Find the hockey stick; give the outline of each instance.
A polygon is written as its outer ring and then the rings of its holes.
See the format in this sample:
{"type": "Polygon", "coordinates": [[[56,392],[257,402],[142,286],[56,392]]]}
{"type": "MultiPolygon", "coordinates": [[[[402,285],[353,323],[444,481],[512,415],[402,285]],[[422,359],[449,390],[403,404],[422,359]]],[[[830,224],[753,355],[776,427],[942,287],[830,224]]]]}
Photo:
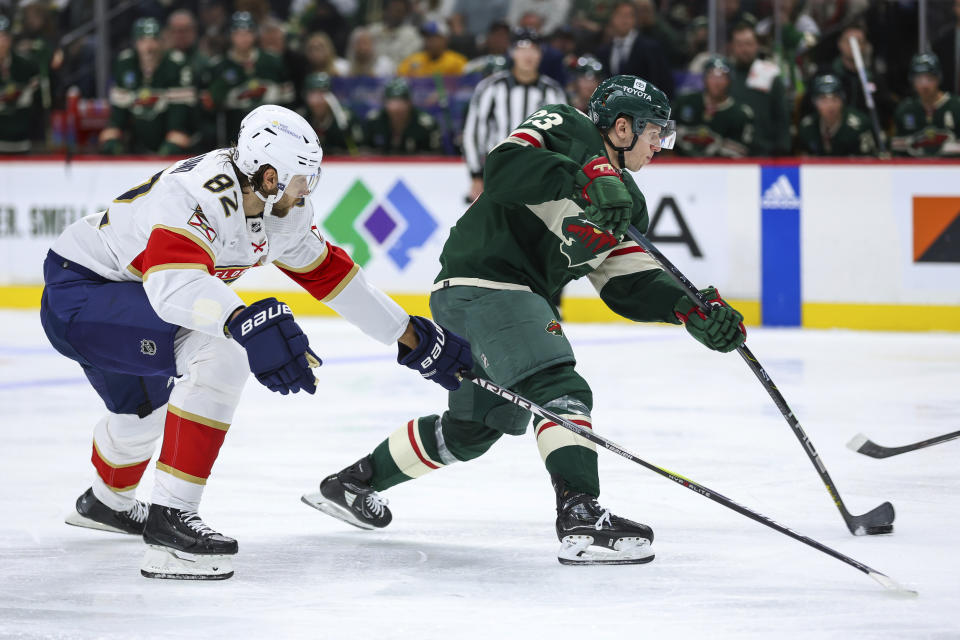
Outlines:
{"type": "Polygon", "coordinates": [[[875,443],[862,434],[856,436],[847,443],[847,447],[854,451],[873,458],[881,459],[924,448],[955,439],[960,438],[960,431],[957,431],[914,443],[898,447],[886,447],[875,443]]]}
{"type": "Polygon", "coordinates": [[[886,152],[877,114],[877,110],[873,98],[873,90],[870,88],[866,73],[864,61],[862,57],[858,42],[856,38],[851,35],[849,42],[864,95],[865,102],[870,112],[873,131],[876,139],[878,152],[882,154],[886,152]]]}
{"type": "MultiPolygon", "coordinates": [[[[745,344],[737,348],[738,352],[762,384],[798,439],[808,457],[816,469],[851,533],[855,535],[870,535],[892,533],[895,514],[892,504],[887,501],[863,515],[853,515],[847,509],[823,462],[794,414],[772,380],[745,344]]],[[[710,313],[710,305],[696,287],[632,225],[627,229],[627,235],[633,240],[662,267],[675,283],[679,285],[704,313],[710,313]]]]}
{"type": "Polygon", "coordinates": [[[771,528],[852,566],[875,580],[885,588],[901,595],[916,596],[918,592],[906,588],[884,574],[813,539],[798,533],[692,480],[651,463],[645,461],[604,437],[598,435],[590,429],[569,421],[499,385],[479,377],[470,372],[461,372],[461,377],[515,405],[571,431],[610,451],[642,466],[740,514],[771,528]]]}

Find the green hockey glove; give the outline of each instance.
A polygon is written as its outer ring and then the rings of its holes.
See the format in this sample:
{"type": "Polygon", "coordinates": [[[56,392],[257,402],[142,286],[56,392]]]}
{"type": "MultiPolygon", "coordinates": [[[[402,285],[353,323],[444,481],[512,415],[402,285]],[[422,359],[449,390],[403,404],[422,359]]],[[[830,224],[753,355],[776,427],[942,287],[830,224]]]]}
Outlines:
{"type": "Polygon", "coordinates": [[[584,202],[584,216],[598,227],[608,231],[618,239],[622,237],[631,222],[633,210],[633,200],[619,173],[604,156],[597,156],[589,161],[576,175],[575,186],[577,198],[584,202]]]}
{"type": "Polygon", "coordinates": [[[743,316],[724,301],[713,286],[700,290],[712,308],[708,316],[687,295],[683,295],[674,306],[674,313],[684,324],[689,333],[702,344],[715,351],[728,352],[743,344],[746,338],[746,331],[743,325],[743,316]]]}

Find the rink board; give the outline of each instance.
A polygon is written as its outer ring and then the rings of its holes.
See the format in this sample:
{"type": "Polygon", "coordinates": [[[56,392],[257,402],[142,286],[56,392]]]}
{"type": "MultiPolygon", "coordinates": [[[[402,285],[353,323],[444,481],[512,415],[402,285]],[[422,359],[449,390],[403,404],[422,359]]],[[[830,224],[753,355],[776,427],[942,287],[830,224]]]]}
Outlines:
{"type": "MultiPolygon", "coordinates": [[[[745,312],[748,322],[792,326],[960,331],[960,164],[785,164],[660,162],[634,175],[646,198],[652,222],[648,235],[694,284],[715,286],[745,312]]],[[[317,226],[330,240],[348,249],[373,281],[414,312],[426,311],[426,295],[439,267],[438,258],[449,229],[466,207],[467,175],[461,163],[448,161],[330,161],[325,164],[321,186],[313,197],[317,226]]],[[[53,239],[72,221],[105,208],[113,197],[167,165],[166,161],[83,159],[67,164],[60,160],[0,161],[0,307],[32,308],[38,304],[42,260],[53,239]]],[[[246,298],[281,290],[299,313],[330,314],[274,268],[251,269],[236,286],[246,298]]],[[[565,292],[565,316],[576,321],[615,321],[585,279],[571,284],[565,292]]]]}

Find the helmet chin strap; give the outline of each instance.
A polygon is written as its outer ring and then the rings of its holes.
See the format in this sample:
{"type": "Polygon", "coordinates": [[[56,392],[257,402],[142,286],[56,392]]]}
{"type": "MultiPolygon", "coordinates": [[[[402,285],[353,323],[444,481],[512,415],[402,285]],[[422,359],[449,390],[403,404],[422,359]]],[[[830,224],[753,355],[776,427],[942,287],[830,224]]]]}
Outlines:
{"type": "Polygon", "coordinates": [[[282,197],[282,194],[277,194],[266,196],[262,195],[258,190],[254,190],[255,195],[262,201],[264,202],[264,206],[263,215],[266,216],[270,215],[274,203],[282,197]]]}
{"type": "Polygon", "coordinates": [[[640,133],[634,133],[632,141],[629,146],[617,146],[611,141],[608,132],[604,132],[603,137],[607,144],[615,150],[617,151],[617,159],[620,171],[626,170],[625,161],[625,153],[633,149],[635,146],[639,138],[640,133]]]}

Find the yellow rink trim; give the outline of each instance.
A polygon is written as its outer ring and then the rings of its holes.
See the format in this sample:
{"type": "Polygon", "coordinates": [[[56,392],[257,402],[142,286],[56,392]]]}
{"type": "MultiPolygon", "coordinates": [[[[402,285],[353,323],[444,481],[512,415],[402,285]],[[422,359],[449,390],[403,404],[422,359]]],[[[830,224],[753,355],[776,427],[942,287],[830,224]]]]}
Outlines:
{"type": "MultiPolygon", "coordinates": [[[[960,332],[960,305],[905,305],[883,304],[817,303],[804,303],[802,308],[804,328],[840,328],[860,330],[899,331],[949,331],[960,332]]],[[[266,297],[278,297],[290,306],[295,315],[336,316],[335,312],[304,291],[261,291],[239,290],[238,293],[247,304],[266,297]]],[[[630,322],[610,311],[598,298],[565,297],[562,302],[563,319],[567,322],[630,322]]],[[[13,309],[39,309],[42,286],[0,286],[0,308],[13,309]]],[[[428,294],[390,294],[410,314],[429,316],[428,294]]],[[[730,304],[743,313],[747,325],[758,326],[761,320],[760,303],[755,300],[729,299],[730,304]]]]}

